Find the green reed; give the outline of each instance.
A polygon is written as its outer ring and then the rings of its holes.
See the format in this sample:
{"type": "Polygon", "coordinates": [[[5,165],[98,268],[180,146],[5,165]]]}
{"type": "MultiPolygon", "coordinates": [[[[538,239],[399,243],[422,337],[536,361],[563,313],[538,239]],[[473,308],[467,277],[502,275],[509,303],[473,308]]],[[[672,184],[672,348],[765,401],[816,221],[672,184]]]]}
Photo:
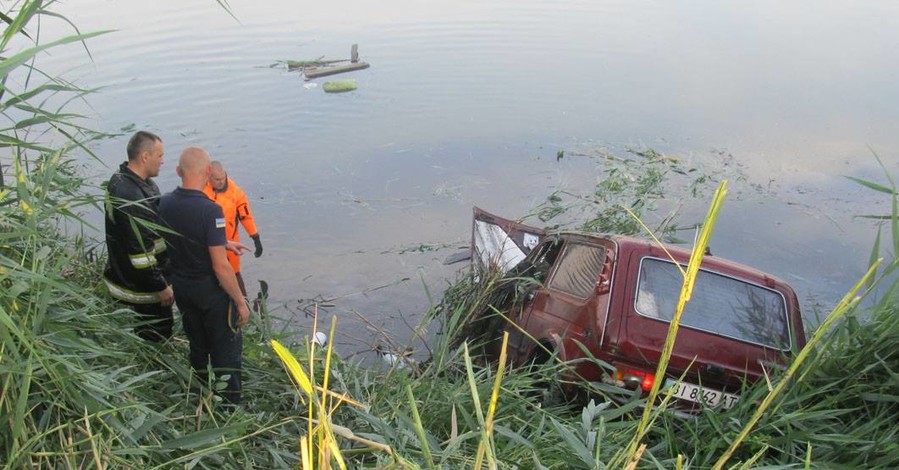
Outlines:
{"type": "MultiPolygon", "coordinates": [[[[877,298],[864,309],[855,300],[831,326],[816,333],[817,341],[789,374],[771,377],[772,384],[784,383],[773,396],[764,381],[742,390],[743,398],[733,409],[703,412],[685,420],[660,409],[644,435],[638,429],[641,401],[618,404],[602,384],[583,384],[589,395],[587,402],[547,402],[542,390],[566,365],[550,361],[525,370],[504,370],[482,360],[476,351],[496,338],[487,335],[472,341],[472,320],[486,313],[484,325],[494,327],[506,320],[493,308],[515,297],[502,277],[460,278],[427,317],[441,328],[431,342],[432,357],[415,368],[385,368],[341,359],[338,350],[328,363],[286,333],[272,331],[271,314],[245,329],[245,408],[222,414],[213,390],[220,384],[197,384],[187,365],[184,334],[163,345],[150,345],[133,334],[134,316],[110,302],[99,281],[103,263],[102,244],[80,236],[81,210],[101,211],[96,189],[78,175],[69,151],[87,149],[97,135],[79,126],[78,117],[45,104],[64,96],[79,97],[88,91],[40,73],[35,61],[41,51],[94,36],[76,31],[72,36],[7,52],[16,41],[31,41],[39,35],[29,27],[55,2],[25,1],[5,8],[0,108],[8,124],[0,132],[0,142],[9,151],[0,158],[0,375],[0,467],[9,468],[297,468],[300,464],[299,437],[308,433],[307,406],[285,373],[268,340],[279,339],[320,377],[328,370],[327,388],[366,405],[323,409],[333,426],[333,441],[350,468],[472,468],[478,461],[491,468],[618,468],[630,464],[640,468],[710,468],[727,454],[730,466],[882,468],[899,467],[899,395],[897,377],[899,369],[899,283],[895,278],[899,248],[899,207],[896,184],[885,168],[886,182],[855,180],[891,199],[892,213],[863,215],[887,226],[891,241],[877,235],[870,259],[884,258],[862,295],[876,291],[877,298]],[[631,462],[626,457],[635,435],[646,445],[631,462]]],[[[660,155],[645,151],[637,167],[629,164],[600,189],[619,198],[614,220],[593,204],[596,228],[628,219],[624,207],[651,210],[653,189],[670,174],[668,169],[634,182],[622,177],[643,165],[669,165],[660,155]]],[[[575,202],[557,194],[545,216],[573,210],[575,202]]]]}

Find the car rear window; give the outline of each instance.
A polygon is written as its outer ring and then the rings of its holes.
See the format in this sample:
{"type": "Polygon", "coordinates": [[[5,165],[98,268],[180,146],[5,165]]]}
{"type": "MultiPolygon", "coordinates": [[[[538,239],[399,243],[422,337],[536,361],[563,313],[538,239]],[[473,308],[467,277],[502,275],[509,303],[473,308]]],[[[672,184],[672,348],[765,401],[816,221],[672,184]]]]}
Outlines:
{"type": "MultiPolygon", "coordinates": [[[[704,270],[699,270],[691,299],[686,305],[681,320],[681,325],[748,342],[788,351],[790,345],[785,300],[781,294],[773,290],[728,276],[704,270]]],[[[683,276],[677,266],[671,261],[654,258],[644,258],[641,262],[635,309],[641,315],[670,322],[675,312],[683,281],[683,276]]]]}
{"type": "Polygon", "coordinates": [[[596,285],[602,266],[604,249],[600,247],[580,244],[569,243],[564,251],[549,285],[550,289],[557,289],[583,299],[590,297],[596,285]]]}

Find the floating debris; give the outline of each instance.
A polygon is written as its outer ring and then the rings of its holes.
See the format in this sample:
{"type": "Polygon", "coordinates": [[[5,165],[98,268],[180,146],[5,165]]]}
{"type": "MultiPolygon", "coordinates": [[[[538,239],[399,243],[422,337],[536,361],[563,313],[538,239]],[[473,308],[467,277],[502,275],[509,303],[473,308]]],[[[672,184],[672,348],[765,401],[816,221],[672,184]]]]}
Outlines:
{"type": "Polygon", "coordinates": [[[322,87],[325,92],[330,93],[338,93],[352,91],[357,89],[357,84],[355,79],[347,79],[345,80],[337,80],[325,82],[322,87]]]}
{"type": "Polygon", "coordinates": [[[330,75],[365,69],[369,67],[369,64],[364,62],[357,62],[344,65],[336,66],[314,67],[306,68],[303,72],[307,80],[308,79],[312,79],[330,75]]]}
{"type": "Polygon", "coordinates": [[[286,65],[289,71],[298,71],[303,72],[305,68],[324,67],[329,66],[336,63],[340,63],[350,61],[348,59],[324,60],[324,56],[322,56],[317,59],[309,60],[288,60],[281,62],[286,65]]]}
{"type": "Polygon", "coordinates": [[[399,369],[408,369],[417,370],[418,363],[412,356],[413,352],[412,348],[408,347],[405,348],[401,351],[394,351],[383,345],[377,344],[374,349],[375,353],[380,357],[383,362],[392,367],[399,369]]]}
{"type": "Polygon", "coordinates": [[[307,60],[287,60],[278,62],[286,65],[288,71],[298,71],[304,74],[307,80],[330,75],[365,69],[371,66],[367,63],[359,61],[358,46],[356,43],[351,46],[351,55],[349,59],[343,59],[325,60],[323,55],[317,59],[307,60]],[[334,65],[346,62],[350,63],[341,65],[334,65]]]}
{"type": "Polygon", "coordinates": [[[460,251],[447,256],[443,263],[445,265],[449,265],[464,261],[468,261],[471,260],[471,252],[468,248],[464,251],[460,251]]]}

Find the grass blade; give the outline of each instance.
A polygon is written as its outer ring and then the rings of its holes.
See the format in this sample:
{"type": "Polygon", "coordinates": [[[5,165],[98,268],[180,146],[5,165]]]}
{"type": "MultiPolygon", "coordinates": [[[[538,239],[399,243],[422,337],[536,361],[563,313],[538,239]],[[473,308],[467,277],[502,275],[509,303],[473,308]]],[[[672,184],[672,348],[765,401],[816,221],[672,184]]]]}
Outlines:
{"type": "Polygon", "coordinates": [[[415,426],[415,430],[421,443],[421,448],[426,462],[429,469],[436,469],[431,453],[429,444],[425,434],[418,408],[410,385],[406,383],[406,393],[408,402],[411,409],[415,426]]]}
{"type": "Polygon", "coordinates": [[[654,404],[664,379],[670,357],[672,353],[684,307],[691,297],[693,286],[714,227],[724,199],[727,193],[727,180],[723,180],[715,193],[697,241],[693,248],[690,260],[687,267],[681,292],[676,311],[670,323],[668,333],[655,374],[656,379],[647,397],[642,417],[629,447],[627,460],[632,462],[637,453],[639,445],[649,426],[654,404]]]}
{"type": "Polygon", "coordinates": [[[306,395],[311,397],[313,390],[312,384],[309,377],[302,368],[302,367],[290,351],[282,345],[276,340],[272,338],[271,344],[275,352],[282,362],[297,385],[306,395]]]}
{"type": "Polygon", "coordinates": [[[714,465],[713,470],[721,470],[733,454],[746,438],[755,425],[777,397],[792,379],[799,367],[809,355],[816,345],[830,329],[833,324],[861,300],[856,294],[867,282],[869,277],[873,276],[880,263],[879,259],[842,299],[821,325],[816,330],[812,337],[791,364],[784,375],[767,395],[730,446],[714,465]]]}

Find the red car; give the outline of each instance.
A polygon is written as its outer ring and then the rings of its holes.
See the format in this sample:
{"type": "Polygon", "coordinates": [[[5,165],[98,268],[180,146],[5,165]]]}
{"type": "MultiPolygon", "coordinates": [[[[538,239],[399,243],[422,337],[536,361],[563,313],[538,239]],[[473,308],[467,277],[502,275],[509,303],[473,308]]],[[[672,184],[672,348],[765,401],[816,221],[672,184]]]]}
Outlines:
{"type": "Polygon", "coordinates": [[[499,269],[511,278],[531,280],[515,305],[503,313],[518,326],[505,325],[510,337],[508,352],[515,366],[546,359],[548,351],[574,367],[563,379],[596,381],[647,393],[655,380],[664,380],[676,399],[728,409],[739,400],[738,392],[746,381],[755,382],[774,367],[780,367],[806,343],[796,292],[782,280],[747,266],[706,254],[697,277],[691,300],[686,305],[665,378],[654,376],[684,279],[677,264],[686,267],[691,251],[635,237],[575,232],[550,232],[511,221],[474,208],[472,263],[479,269],[499,269]],[[591,355],[612,367],[603,367],[587,358],[591,355]]]}

